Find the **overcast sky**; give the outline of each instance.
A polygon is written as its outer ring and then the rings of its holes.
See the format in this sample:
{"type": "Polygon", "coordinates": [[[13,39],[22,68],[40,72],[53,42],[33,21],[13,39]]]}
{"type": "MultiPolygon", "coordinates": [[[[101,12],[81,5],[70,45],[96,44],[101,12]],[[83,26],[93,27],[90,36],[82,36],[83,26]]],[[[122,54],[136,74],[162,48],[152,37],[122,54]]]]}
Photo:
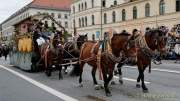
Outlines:
{"type": "Polygon", "coordinates": [[[1,0],[0,5],[0,23],[1,23],[5,20],[11,15],[24,6],[31,2],[33,0],[1,0]]]}

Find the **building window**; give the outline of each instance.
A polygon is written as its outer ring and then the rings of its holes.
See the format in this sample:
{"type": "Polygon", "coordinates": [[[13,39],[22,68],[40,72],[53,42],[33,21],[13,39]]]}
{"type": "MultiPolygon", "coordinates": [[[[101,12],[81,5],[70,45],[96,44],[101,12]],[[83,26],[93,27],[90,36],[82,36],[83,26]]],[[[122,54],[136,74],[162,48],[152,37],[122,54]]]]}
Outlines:
{"type": "Polygon", "coordinates": [[[81,27],[81,19],[79,17],[79,27],[81,27]]]}
{"type": "Polygon", "coordinates": [[[95,18],[93,14],[92,17],[92,25],[95,25],[95,18]]]}
{"type": "Polygon", "coordinates": [[[102,7],[106,7],[106,0],[103,0],[102,3],[102,7]]]}
{"type": "Polygon", "coordinates": [[[66,13],[64,16],[65,19],[68,19],[68,15],[66,13]]]}
{"type": "Polygon", "coordinates": [[[91,4],[92,2],[92,8],[94,8],[94,0],[92,0],[91,4]]]}
{"type": "Polygon", "coordinates": [[[37,14],[42,14],[39,12],[37,12],[37,14]]]}
{"type": "Polygon", "coordinates": [[[46,19],[44,26],[46,27],[44,28],[48,28],[49,27],[48,22],[46,19]]]}
{"type": "Polygon", "coordinates": [[[28,18],[29,17],[29,13],[27,13],[28,18]]]}
{"type": "Polygon", "coordinates": [[[80,3],[79,6],[79,11],[81,11],[80,7],[80,3]]]}
{"type": "Polygon", "coordinates": [[[107,24],[107,15],[108,14],[104,13],[104,24],[107,24]]]}
{"type": "Polygon", "coordinates": [[[164,15],[165,11],[165,4],[164,0],[161,0],[159,4],[159,13],[160,15],[164,15]]]}
{"type": "Polygon", "coordinates": [[[133,19],[137,19],[137,7],[135,5],[133,8],[133,19]]]}
{"type": "Polygon", "coordinates": [[[85,26],[87,26],[87,17],[85,17],[85,26]]]}
{"type": "Polygon", "coordinates": [[[87,9],[87,3],[85,1],[85,9],[87,9]]]}
{"type": "Polygon", "coordinates": [[[126,19],[126,12],[124,8],[122,11],[122,21],[125,21],[126,19]]]}
{"type": "Polygon", "coordinates": [[[58,14],[58,18],[61,18],[61,14],[58,14]]]}
{"type": "Polygon", "coordinates": [[[92,40],[95,41],[95,34],[92,34],[92,40]]]}
{"type": "Polygon", "coordinates": [[[84,27],[84,18],[82,18],[82,27],[84,27]]]}
{"type": "Polygon", "coordinates": [[[176,11],[180,11],[180,0],[176,0],[176,11]]]}
{"type": "Polygon", "coordinates": [[[114,0],[114,5],[117,5],[117,0],[114,0]]]}
{"type": "Polygon", "coordinates": [[[27,12],[26,15],[28,17],[29,17],[27,12]]]}
{"type": "Polygon", "coordinates": [[[75,13],[75,6],[73,6],[73,13],[75,13]]]}
{"type": "Polygon", "coordinates": [[[83,2],[81,5],[81,8],[83,11],[84,7],[83,2]]]}
{"type": "Polygon", "coordinates": [[[43,14],[50,15],[48,12],[44,12],[43,14]]]}
{"type": "Polygon", "coordinates": [[[73,25],[75,28],[75,19],[73,19],[73,25]]]}
{"type": "Polygon", "coordinates": [[[65,24],[65,28],[68,28],[68,22],[66,20],[65,24]]]}
{"type": "Polygon", "coordinates": [[[148,17],[150,16],[150,4],[148,2],[145,6],[145,16],[148,17]]]}
{"type": "Polygon", "coordinates": [[[55,25],[52,21],[51,26],[51,27],[55,27],[55,25]]]}
{"type": "Polygon", "coordinates": [[[112,22],[115,23],[116,21],[116,13],[117,12],[113,11],[112,16],[112,22]]]}
{"type": "Polygon", "coordinates": [[[51,16],[54,17],[55,16],[54,13],[51,13],[51,16]]]}
{"type": "Polygon", "coordinates": [[[61,21],[57,21],[59,22],[57,23],[61,25],[62,24],[61,21]]]}

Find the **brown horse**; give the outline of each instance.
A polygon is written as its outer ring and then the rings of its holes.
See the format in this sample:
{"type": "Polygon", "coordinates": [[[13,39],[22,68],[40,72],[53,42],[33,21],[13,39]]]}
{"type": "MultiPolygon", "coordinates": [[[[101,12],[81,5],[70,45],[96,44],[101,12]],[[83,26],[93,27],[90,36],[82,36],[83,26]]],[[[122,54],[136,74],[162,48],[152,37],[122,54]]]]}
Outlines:
{"type": "Polygon", "coordinates": [[[52,46],[51,43],[46,43],[42,45],[41,50],[41,58],[43,59],[45,66],[45,72],[47,76],[51,76],[51,73],[53,69],[53,66],[57,67],[55,68],[59,70],[59,79],[63,78],[61,72],[62,68],[61,64],[63,63],[63,48],[61,44],[60,38],[58,34],[56,34],[53,39],[52,42],[52,46]]]}
{"type": "MultiPolygon", "coordinates": [[[[137,59],[136,63],[138,67],[139,75],[137,79],[137,82],[136,87],[140,88],[140,79],[142,83],[142,88],[144,93],[148,92],[148,88],[146,86],[144,82],[144,72],[147,66],[149,66],[149,72],[151,72],[151,60],[152,56],[151,58],[147,53],[146,50],[145,50],[142,48],[137,48],[140,46],[136,46],[137,59]]],[[[145,34],[145,40],[148,46],[152,51],[156,50],[160,52],[162,54],[166,53],[165,52],[166,40],[166,32],[163,31],[159,29],[154,29],[156,30],[151,30],[151,31],[145,34]]],[[[122,83],[123,83],[122,79],[122,75],[121,68],[125,63],[119,63],[117,67],[118,67],[119,74],[120,78],[119,76],[119,82],[122,83]]],[[[121,43],[119,42],[114,45],[118,46],[122,44],[121,43]]],[[[117,51],[117,53],[120,52],[121,49],[119,47],[119,51],[117,51]]],[[[130,58],[132,57],[126,56],[126,58],[130,58]]]]}
{"type": "Polygon", "coordinates": [[[97,81],[95,76],[97,68],[102,72],[104,83],[104,85],[106,96],[111,96],[111,93],[108,87],[109,82],[110,82],[113,77],[113,73],[114,67],[117,61],[118,62],[123,62],[123,58],[122,54],[119,53],[122,51],[127,52],[131,52],[126,48],[127,46],[127,41],[130,35],[122,33],[123,34],[115,34],[111,40],[112,42],[110,46],[112,47],[112,53],[107,52],[109,51],[104,50],[102,51],[100,63],[100,68],[98,65],[97,60],[98,60],[97,56],[99,55],[98,52],[100,45],[101,47],[101,42],[95,42],[91,41],[85,42],[81,48],[80,61],[80,74],[79,83],[81,87],[83,86],[82,83],[82,76],[84,64],[87,63],[91,66],[92,66],[92,71],[91,71],[93,79],[93,81],[96,88],[98,85],[97,81]],[[117,46],[118,41],[120,44],[117,46]]]}

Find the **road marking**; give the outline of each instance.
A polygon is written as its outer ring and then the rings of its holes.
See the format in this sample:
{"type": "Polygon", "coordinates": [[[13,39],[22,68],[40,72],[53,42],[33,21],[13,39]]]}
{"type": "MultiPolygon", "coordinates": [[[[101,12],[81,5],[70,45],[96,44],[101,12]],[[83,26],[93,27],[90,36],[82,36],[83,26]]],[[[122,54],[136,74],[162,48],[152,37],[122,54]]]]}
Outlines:
{"type": "MultiPolygon", "coordinates": [[[[180,71],[171,70],[167,69],[158,69],[156,68],[151,70],[155,71],[164,72],[173,73],[180,74],[180,71]]],[[[132,66],[125,66],[123,67],[135,69],[138,67],[132,66]]]]}
{"type": "MultiPolygon", "coordinates": [[[[129,78],[123,77],[123,80],[135,82],[137,82],[137,80],[129,78]]],[[[147,84],[149,84],[151,83],[147,81],[143,81],[147,84]]],[[[118,76],[114,76],[114,78],[119,79],[119,77],[118,76]]]]}
{"type": "Polygon", "coordinates": [[[21,78],[38,87],[51,94],[65,101],[78,101],[78,100],[67,95],[63,94],[63,93],[58,91],[43,84],[28,77],[19,73],[4,66],[0,65],[0,68],[4,69],[21,78]]]}
{"type": "Polygon", "coordinates": [[[180,71],[177,71],[165,69],[151,69],[153,70],[163,72],[173,73],[180,74],[180,71]]]}

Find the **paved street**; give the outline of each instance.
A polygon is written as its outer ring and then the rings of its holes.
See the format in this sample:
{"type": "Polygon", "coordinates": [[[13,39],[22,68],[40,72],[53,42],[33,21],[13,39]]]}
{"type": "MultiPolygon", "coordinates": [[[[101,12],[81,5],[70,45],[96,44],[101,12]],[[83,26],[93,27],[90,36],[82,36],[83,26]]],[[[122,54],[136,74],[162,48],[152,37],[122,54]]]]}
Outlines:
{"type": "MultiPolygon", "coordinates": [[[[123,66],[124,85],[120,85],[116,76],[115,80],[117,83],[117,85],[111,85],[110,88],[112,92],[113,97],[106,97],[104,91],[105,90],[94,90],[94,88],[90,71],[90,67],[86,65],[83,75],[83,82],[84,86],[82,88],[78,87],[78,77],[71,77],[68,75],[63,74],[65,79],[61,80],[58,80],[58,72],[53,72],[52,76],[48,78],[43,72],[35,73],[29,73],[22,71],[17,68],[10,66],[8,61],[4,61],[4,58],[0,58],[0,101],[64,101],[62,100],[71,101],[78,101],[76,100],[83,101],[179,101],[180,97],[180,64],[175,64],[174,61],[163,61],[163,65],[153,65],[151,74],[148,73],[148,69],[146,70],[145,77],[146,84],[149,89],[149,93],[146,94],[142,93],[142,90],[135,87],[136,84],[137,70],[135,67],[123,66]]],[[[98,74],[97,77],[98,79],[98,74]]]]}

